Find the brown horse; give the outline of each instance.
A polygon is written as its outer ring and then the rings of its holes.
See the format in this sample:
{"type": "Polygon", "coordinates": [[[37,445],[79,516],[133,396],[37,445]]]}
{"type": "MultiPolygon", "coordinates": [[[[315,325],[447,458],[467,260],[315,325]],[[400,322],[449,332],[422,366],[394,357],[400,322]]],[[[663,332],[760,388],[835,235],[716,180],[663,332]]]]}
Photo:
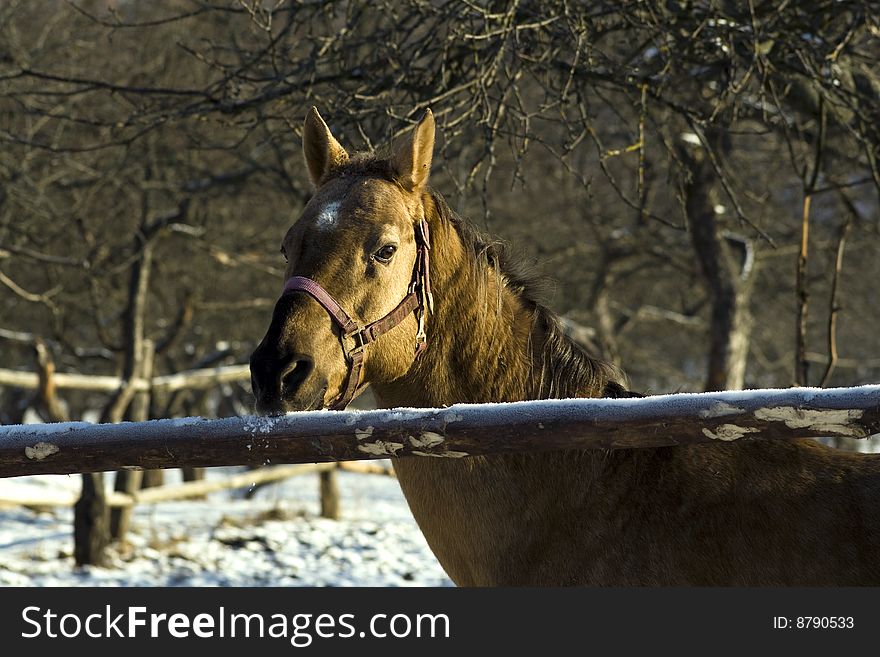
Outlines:
{"type": "MultiPolygon", "coordinates": [[[[394,461],[402,490],[427,541],[447,573],[458,585],[880,585],[880,457],[839,452],[807,440],[698,445],[639,450],[554,452],[455,459],[403,458],[394,461]]],[[[565,336],[551,313],[537,302],[529,274],[506,258],[502,248],[458,218],[427,185],[434,141],[434,121],[430,111],[386,158],[368,155],[349,156],[313,108],[304,122],[304,156],[316,192],[283,241],[288,283],[275,308],[268,332],[251,358],[252,382],[259,412],[266,413],[342,406],[361,388],[370,385],[383,406],[440,407],[460,402],[503,402],[535,398],[629,396],[616,369],[587,355],[565,336]]]]}

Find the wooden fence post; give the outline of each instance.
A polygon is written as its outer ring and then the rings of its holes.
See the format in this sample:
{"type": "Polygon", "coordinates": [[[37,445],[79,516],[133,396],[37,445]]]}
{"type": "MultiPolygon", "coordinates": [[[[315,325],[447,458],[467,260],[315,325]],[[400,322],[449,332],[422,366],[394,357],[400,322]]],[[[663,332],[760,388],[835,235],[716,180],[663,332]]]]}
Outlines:
{"type": "MultiPolygon", "coordinates": [[[[74,507],[74,551],[75,563],[79,566],[87,564],[105,565],[105,548],[109,541],[107,503],[105,495],[103,473],[82,474],[82,492],[74,507]]],[[[34,344],[39,376],[38,405],[49,421],[61,422],[69,419],[56,396],[54,381],[54,363],[47,347],[40,339],[34,344]]]]}
{"type": "MultiPolygon", "coordinates": [[[[110,534],[112,539],[118,541],[123,541],[129,527],[133,507],[113,507],[110,513],[110,534]]],[[[131,494],[139,490],[141,485],[142,471],[136,470],[124,470],[116,472],[114,490],[121,493],[131,494]]]]}
{"type": "Polygon", "coordinates": [[[141,483],[141,489],[153,488],[162,486],[164,483],[164,471],[160,469],[150,469],[142,472],[141,483]]]}
{"type": "Polygon", "coordinates": [[[106,562],[105,548],[109,543],[109,518],[104,483],[103,473],[82,474],[82,492],[74,507],[74,551],[76,566],[89,565],[103,566],[106,562]]]}
{"type": "Polygon", "coordinates": [[[334,468],[320,473],[320,489],[321,517],[337,520],[340,518],[340,498],[337,477],[338,468],[334,468]]]}
{"type": "MultiPolygon", "coordinates": [[[[122,541],[129,528],[134,506],[114,507],[110,513],[110,536],[117,541],[122,541]]],[[[138,470],[121,470],[116,472],[114,491],[131,495],[141,488],[143,472],[138,470]]],[[[132,421],[144,421],[148,419],[150,402],[150,391],[140,391],[135,394],[131,404],[129,414],[132,421]]],[[[142,369],[141,374],[142,378],[148,381],[152,378],[155,352],[155,342],[146,338],[143,343],[142,369]]]]}
{"type": "Polygon", "coordinates": [[[205,469],[197,467],[184,467],[182,470],[182,477],[184,482],[197,481],[201,481],[205,479],[205,469]]]}
{"type": "MultiPolygon", "coordinates": [[[[189,483],[205,481],[205,468],[195,467],[184,467],[181,469],[183,482],[189,483]]],[[[202,495],[196,499],[207,500],[207,495],[202,495]]]]}

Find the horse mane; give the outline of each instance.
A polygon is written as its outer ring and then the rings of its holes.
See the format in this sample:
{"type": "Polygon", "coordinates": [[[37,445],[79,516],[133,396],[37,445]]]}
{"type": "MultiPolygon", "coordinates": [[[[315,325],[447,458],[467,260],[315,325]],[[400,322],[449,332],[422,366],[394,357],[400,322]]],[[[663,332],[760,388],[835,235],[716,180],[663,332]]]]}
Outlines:
{"type": "MultiPolygon", "coordinates": [[[[429,189],[428,194],[438,220],[450,225],[459,235],[471,260],[472,282],[478,290],[478,298],[488,302],[489,274],[494,271],[504,283],[504,287],[513,292],[532,315],[532,335],[541,336],[542,344],[532,346],[532,379],[529,392],[532,398],[540,399],[590,396],[619,397],[640,396],[627,390],[625,376],[619,368],[612,364],[592,356],[566,334],[555,315],[545,304],[549,283],[533,264],[512,250],[507,243],[484,233],[454,212],[439,192],[429,189]]],[[[348,176],[374,177],[399,185],[388,158],[373,154],[356,154],[347,162],[332,170],[328,179],[348,176]]],[[[495,286],[497,292],[495,311],[500,312],[502,287],[495,286]]]]}
{"type": "MultiPolygon", "coordinates": [[[[454,228],[467,248],[475,278],[474,283],[483,291],[488,288],[489,272],[494,270],[504,282],[504,286],[515,294],[532,315],[532,335],[541,335],[543,343],[532,349],[533,366],[532,397],[541,399],[589,396],[620,397],[639,396],[626,390],[626,379],[622,371],[614,365],[592,356],[566,334],[555,315],[544,303],[550,282],[537,268],[520,254],[511,249],[508,243],[488,235],[455,213],[438,192],[431,190],[429,194],[438,218],[454,228]]],[[[496,312],[500,311],[500,298],[501,288],[497,288],[499,297],[496,312]]]]}

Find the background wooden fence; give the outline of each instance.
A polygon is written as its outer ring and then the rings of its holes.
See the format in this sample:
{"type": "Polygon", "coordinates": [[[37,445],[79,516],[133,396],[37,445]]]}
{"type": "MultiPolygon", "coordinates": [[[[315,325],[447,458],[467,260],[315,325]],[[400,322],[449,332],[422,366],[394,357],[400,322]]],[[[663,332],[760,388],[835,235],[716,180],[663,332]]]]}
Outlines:
{"type": "MultiPolygon", "coordinates": [[[[53,380],[56,389],[72,389],[88,391],[113,392],[128,384],[135,392],[156,391],[170,392],[186,389],[209,389],[228,382],[248,380],[250,376],[248,364],[240,364],[197,369],[168,375],[163,375],[150,378],[137,378],[126,381],[118,376],[89,375],[76,373],[54,373],[53,380]]],[[[41,379],[38,373],[0,368],[0,385],[37,390],[41,379]]]]}

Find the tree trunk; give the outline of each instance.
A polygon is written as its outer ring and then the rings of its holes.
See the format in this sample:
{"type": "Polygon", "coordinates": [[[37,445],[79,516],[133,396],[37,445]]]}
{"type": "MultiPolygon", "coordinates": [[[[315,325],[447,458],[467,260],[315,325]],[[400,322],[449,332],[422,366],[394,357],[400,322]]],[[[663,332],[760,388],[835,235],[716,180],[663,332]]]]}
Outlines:
{"type": "Polygon", "coordinates": [[[696,257],[710,295],[710,339],[705,390],[710,391],[743,389],[753,320],[749,307],[755,270],[752,242],[746,237],[725,232],[721,228],[712,195],[715,173],[705,153],[683,143],[678,150],[680,158],[689,168],[689,177],[684,183],[685,211],[696,257]]]}
{"type": "MultiPolygon", "coordinates": [[[[136,381],[142,378],[146,352],[144,337],[144,321],[151,268],[155,244],[151,234],[144,230],[147,211],[145,201],[141,226],[142,230],[136,237],[133,249],[136,254],[140,250],[140,257],[132,263],[129,281],[128,301],[123,318],[122,335],[125,347],[121,387],[106,405],[100,420],[105,423],[120,423],[137,393],[136,381]]],[[[109,543],[111,526],[110,513],[103,487],[103,481],[85,477],[81,497],[75,506],[74,525],[75,553],[78,565],[90,564],[99,565],[105,561],[104,550],[109,543]]],[[[117,535],[122,536],[128,522],[119,515],[114,528],[117,535]]],[[[125,475],[116,485],[126,488],[132,486],[136,478],[125,475]]]]}
{"type": "Polygon", "coordinates": [[[29,396],[20,388],[7,388],[3,393],[0,403],[0,424],[22,424],[24,416],[31,403],[29,396]]]}
{"type": "MultiPolygon", "coordinates": [[[[116,507],[110,511],[110,532],[113,539],[117,541],[122,541],[128,531],[134,507],[116,507]]],[[[135,470],[121,470],[116,473],[114,491],[132,494],[141,488],[143,476],[143,472],[135,470]]],[[[129,420],[137,422],[149,419],[150,391],[140,391],[135,394],[129,409],[129,420]]],[[[140,377],[148,381],[152,378],[155,347],[153,340],[143,339],[140,377]]]]}
{"type": "Polygon", "coordinates": [[[597,320],[597,331],[602,348],[602,355],[604,359],[616,365],[621,365],[621,360],[613,315],[610,306],[609,291],[608,287],[603,286],[596,296],[595,305],[595,309],[597,320]]]}
{"type": "MultiPolygon", "coordinates": [[[[80,496],[74,506],[74,555],[76,565],[104,565],[106,561],[105,550],[110,540],[107,504],[102,473],[82,474],[82,487],[80,496]]],[[[64,422],[70,420],[55,393],[53,378],[55,368],[50,352],[43,342],[38,340],[34,343],[39,375],[39,385],[37,397],[37,405],[46,422],[64,422]]]]}
{"type": "Polygon", "coordinates": [[[710,348],[707,379],[705,386],[705,391],[741,390],[744,385],[750,338],[753,321],[749,308],[750,295],[751,291],[750,286],[724,286],[713,292],[710,328],[710,348]]]}
{"type": "Polygon", "coordinates": [[[64,422],[69,420],[68,415],[57,396],[54,380],[55,368],[54,362],[45,343],[38,338],[34,344],[38,369],[39,382],[37,396],[37,408],[46,422],[64,422]]]}

